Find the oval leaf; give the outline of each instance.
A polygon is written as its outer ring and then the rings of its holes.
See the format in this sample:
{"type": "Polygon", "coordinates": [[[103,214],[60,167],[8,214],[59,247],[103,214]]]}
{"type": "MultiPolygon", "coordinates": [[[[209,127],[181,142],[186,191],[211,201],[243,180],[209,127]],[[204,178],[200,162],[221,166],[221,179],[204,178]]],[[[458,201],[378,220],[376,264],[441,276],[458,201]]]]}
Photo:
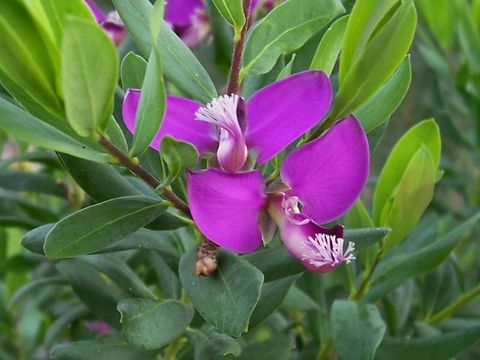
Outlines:
{"type": "Polygon", "coordinates": [[[136,231],[154,220],[166,211],[167,207],[166,202],[143,196],[129,196],[106,201],[86,208],[69,215],[54,226],[47,236],[44,247],[45,255],[52,257],[68,257],[87,254],[100,250],[120,240],[124,237],[136,231]]]}

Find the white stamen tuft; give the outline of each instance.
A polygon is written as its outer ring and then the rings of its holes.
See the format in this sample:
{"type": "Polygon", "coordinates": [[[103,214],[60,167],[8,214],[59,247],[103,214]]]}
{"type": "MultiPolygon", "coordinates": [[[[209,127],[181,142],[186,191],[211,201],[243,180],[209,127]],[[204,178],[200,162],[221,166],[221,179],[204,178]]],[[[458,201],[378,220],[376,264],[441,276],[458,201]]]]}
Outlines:
{"type": "Polygon", "coordinates": [[[356,245],[352,242],[349,242],[346,250],[344,252],[344,239],[336,236],[322,233],[318,233],[313,237],[309,236],[304,242],[304,246],[306,251],[302,256],[302,261],[307,261],[312,265],[316,267],[321,267],[327,265],[333,268],[343,262],[349,263],[357,258],[353,254],[356,245]]]}
{"type": "Polygon", "coordinates": [[[237,114],[237,108],[240,97],[234,93],[230,95],[223,95],[213,100],[205,106],[197,110],[195,114],[196,120],[205,121],[213,124],[229,132],[233,137],[242,133],[239,124],[237,114]]]}

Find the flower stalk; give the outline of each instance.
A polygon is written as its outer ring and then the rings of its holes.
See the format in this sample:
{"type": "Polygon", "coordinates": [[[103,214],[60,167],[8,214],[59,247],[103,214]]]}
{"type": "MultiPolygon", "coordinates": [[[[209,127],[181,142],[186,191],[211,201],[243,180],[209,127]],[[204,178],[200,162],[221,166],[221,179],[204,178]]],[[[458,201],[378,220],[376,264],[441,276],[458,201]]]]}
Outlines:
{"type": "MultiPolygon", "coordinates": [[[[100,133],[98,143],[102,146],[116,159],[124,166],[154,189],[157,189],[161,184],[159,180],[157,179],[146,170],[137,162],[132,159],[104,136],[100,133]]],[[[190,218],[192,217],[188,205],[171,190],[164,188],[160,190],[160,194],[173,204],[177,209],[190,218]]]]}
{"type": "Polygon", "coordinates": [[[236,36],[234,40],[234,46],[232,58],[231,67],[227,89],[226,94],[234,94],[238,93],[240,83],[239,78],[241,67],[242,57],[246,34],[248,30],[250,22],[250,6],[251,0],[243,0],[242,4],[243,10],[245,17],[245,22],[241,30],[240,35],[237,41],[236,36]]]}

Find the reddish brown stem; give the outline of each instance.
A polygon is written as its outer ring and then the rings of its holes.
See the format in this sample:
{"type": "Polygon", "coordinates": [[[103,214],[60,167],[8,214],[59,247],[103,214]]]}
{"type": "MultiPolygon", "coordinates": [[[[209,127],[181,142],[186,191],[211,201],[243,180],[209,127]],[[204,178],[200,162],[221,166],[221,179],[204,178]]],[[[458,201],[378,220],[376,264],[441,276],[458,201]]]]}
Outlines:
{"type": "MultiPolygon", "coordinates": [[[[160,182],[139,164],[132,161],[132,159],[104,136],[100,134],[99,143],[101,145],[124,166],[144,181],[150,186],[155,189],[161,184],[160,182]]],[[[188,205],[173,192],[168,189],[162,189],[160,194],[168,200],[180,211],[187,216],[191,218],[191,214],[188,205]]]]}
{"type": "Polygon", "coordinates": [[[243,0],[242,5],[246,20],[241,30],[240,37],[235,43],[234,46],[231,65],[230,74],[227,89],[227,94],[234,94],[238,93],[239,87],[239,78],[241,67],[242,57],[246,34],[248,30],[250,23],[250,0],[243,0]]]}

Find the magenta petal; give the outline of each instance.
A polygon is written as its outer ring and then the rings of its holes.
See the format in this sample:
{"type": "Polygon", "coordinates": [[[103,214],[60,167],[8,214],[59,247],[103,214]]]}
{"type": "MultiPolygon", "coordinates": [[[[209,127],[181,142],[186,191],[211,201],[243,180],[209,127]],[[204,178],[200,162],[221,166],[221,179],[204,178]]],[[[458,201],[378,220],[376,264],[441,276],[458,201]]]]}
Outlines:
{"type": "Polygon", "coordinates": [[[344,214],[354,203],[361,193],[366,183],[369,169],[369,150],[366,136],[360,124],[352,115],[336,123],[329,131],[317,139],[300,147],[292,152],[285,158],[281,170],[281,176],[284,183],[288,184],[291,188],[287,195],[298,196],[302,206],[302,212],[317,223],[322,224],[333,220],[344,214]]]}
{"type": "Polygon", "coordinates": [[[247,146],[257,150],[259,165],[269,160],[300,136],[320,122],[329,109],[332,101],[332,91],[329,79],[322,71],[305,71],[290,76],[274,83],[256,92],[247,102],[247,146]]]}
{"type": "Polygon", "coordinates": [[[170,23],[174,25],[190,25],[192,22],[192,16],[194,15],[197,8],[204,9],[204,5],[202,0],[169,0],[165,2],[165,20],[170,23]]]}
{"type": "Polygon", "coordinates": [[[244,173],[230,174],[214,169],[209,169],[204,171],[190,172],[187,179],[188,199],[193,219],[203,234],[210,240],[220,246],[232,251],[240,253],[246,253],[254,250],[260,246],[262,238],[258,223],[260,213],[265,203],[264,186],[264,181],[259,171],[253,171],[244,173]]]}
{"type": "MultiPolygon", "coordinates": [[[[195,101],[188,99],[168,95],[166,101],[166,112],[160,129],[150,145],[154,149],[158,150],[162,138],[167,135],[171,136],[175,139],[188,142],[194,145],[201,155],[207,152],[215,152],[217,147],[217,137],[215,133],[215,128],[211,124],[196,120],[194,114],[203,105],[195,101]]],[[[135,89],[128,89],[123,102],[122,112],[124,121],[128,129],[133,133],[135,128],[135,119],[137,110],[140,100],[141,90],[135,89]]]]}
{"type": "Polygon", "coordinates": [[[318,252],[311,248],[311,242],[309,238],[314,238],[318,234],[333,235],[337,238],[343,238],[343,228],[340,224],[330,228],[321,227],[311,222],[301,225],[292,223],[285,215],[281,203],[280,197],[274,197],[271,202],[268,211],[270,215],[278,226],[281,238],[285,246],[291,255],[301,262],[306,268],[312,271],[321,273],[331,271],[346,260],[343,256],[343,251],[341,255],[327,252],[327,257],[318,256],[318,252]],[[319,262],[323,260],[325,263],[316,263],[315,260],[319,262]]]}
{"type": "Polygon", "coordinates": [[[105,18],[104,12],[97,6],[93,0],[85,0],[86,3],[98,23],[101,23],[105,18]]]}

